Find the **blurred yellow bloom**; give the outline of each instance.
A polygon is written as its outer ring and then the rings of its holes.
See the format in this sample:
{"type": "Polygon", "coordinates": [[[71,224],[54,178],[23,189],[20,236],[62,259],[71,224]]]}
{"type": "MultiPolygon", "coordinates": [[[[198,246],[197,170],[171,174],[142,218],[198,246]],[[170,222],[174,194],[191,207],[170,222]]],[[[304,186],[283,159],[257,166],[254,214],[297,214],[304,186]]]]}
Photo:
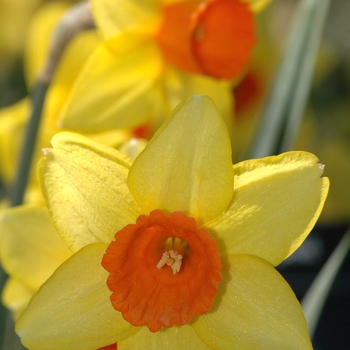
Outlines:
{"type": "Polygon", "coordinates": [[[119,349],[154,348],[232,349],[277,348],[311,349],[305,320],[299,304],[289,286],[273,268],[297,249],[315,224],[328,192],[328,179],[321,177],[323,168],[314,155],[304,152],[289,152],[278,156],[242,162],[232,166],[230,140],[225,126],[211,100],[206,97],[194,97],[181,105],[173,112],[134,162],[120,152],[71,133],[59,133],[52,139],[53,149],[48,149],[39,166],[40,182],[54,223],[62,238],[74,254],[60,266],[35,295],[17,322],[16,329],[26,347],[37,350],[44,349],[94,349],[118,342],[119,349]]]}
{"type": "Polygon", "coordinates": [[[231,129],[233,108],[232,81],[239,79],[248,63],[255,42],[253,13],[264,6],[270,1],[211,0],[204,2],[195,0],[179,1],[158,0],[144,1],[140,0],[134,1],[92,0],[92,9],[96,23],[103,40],[87,61],[71,92],[60,118],[62,125],[73,130],[88,132],[118,127],[134,127],[153,119],[153,123],[163,119],[180,101],[194,94],[204,94],[210,96],[215,102],[229,129],[231,129]]]}
{"type": "Polygon", "coordinates": [[[6,0],[0,0],[0,53],[1,51],[0,60],[0,69],[8,69],[15,59],[20,57],[22,55],[26,31],[30,21],[31,15],[43,0],[16,0],[12,1],[6,0]]]}
{"type": "Polygon", "coordinates": [[[29,109],[29,103],[28,99],[24,99],[24,100],[12,106],[0,110],[0,170],[2,181],[9,185],[15,174],[15,158],[17,160],[23,133],[23,126],[25,123],[29,109]]]}
{"type": "MultiPolygon", "coordinates": [[[[29,182],[32,188],[38,189],[36,175],[36,163],[42,155],[42,149],[49,146],[53,135],[62,130],[57,124],[58,114],[83,63],[98,43],[95,32],[89,31],[78,36],[70,43],[61,60],[47,94],[40,128],[29,182]]],[[[12,182],[18,166],[19,155],[31,109],[29,97],[11,106],[0,110],[0,176],[8,187],[12,182]]],[[[63,14],[71,4],[65,1],[56,1],[43,6],[35,13],[28,31],[28,37],[25,54],[26,77],[28,88],[32,87],[38,72],[46,60],[53,29],[63,14]]],[[[116,146],[130,137],[131,132],[124,130],[106,130],[105,132],[97,133],[88,136],[110,146],[116,146]]],[[[38,190],[26,192],[25,202],[37,203],[43,200],[38,190]]]]}

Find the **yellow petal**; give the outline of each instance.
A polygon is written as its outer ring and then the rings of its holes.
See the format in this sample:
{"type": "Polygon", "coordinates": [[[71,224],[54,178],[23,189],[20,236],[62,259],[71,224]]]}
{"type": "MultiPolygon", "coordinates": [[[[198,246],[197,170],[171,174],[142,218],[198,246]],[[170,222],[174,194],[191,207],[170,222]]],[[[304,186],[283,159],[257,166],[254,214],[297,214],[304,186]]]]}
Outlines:
{"type": "Polygon", "coordinates": [[[211,99],[207,97],[195,96],[178,106],[163,124],[144,150],[134,162],[129,174],[128,183],[131,192],[144,211],[148,212],[156,208],[171,212],[179,210],[205,222],[220,214],[227,206],[232,196],[233,178],[230,141],[226,127],[211,99]]]}
{"type": "Polygon", "coordinates": [[[291,288],[277,271],[269,264],[260,258],[244,255],[228,256],[227,269],[224,273],[224,279],[219,288],[219,293],[212,307],[211,311],[199,317],[193,325],[199,337],[212,349],[268,350],[275,349],[291,350],[296,349],[300,350],[312,349],[304,316],[300,305],[291,288]]]}
{"type": "Polygon", "coordinates": [[[116,1],[112,0],[91,0],[93,14],[98,28],[106,39],[123,31],[133,29],[144,33],[145,35],[153,33],[156,31],[159,25],[161,8],[158,0],[135,0],[131,1],[127,0],[120,0],[116,1]]]}
{"type": "Polygon", "coordinates": [[[318,155],[326,165],[325,171],[331,182],[331,189],[328,196],[323,210],[320,219],[323,225],[336,225],[341,222],[345,223],[350,221],[350,207],[349,203],[350,193],[350,143],[347,134],[342,132],[341,127],[337,126],[337,132],[329,132],[329,130],[323,130],[322,137],[319,139],[317,120],[313,120],[314,124],[309,128],[303,128],[306,132],[305,135],[309,135],[313,139],[306,138],[305,142],[311,141],[314,148],[318,155]],[[312,134],[308,133],[312,130],[312,134]]]}
{"type": "Polygon", "coordinates": [[[106,284],[108,273],[101,265],[101,260],[107,245],[100,243],[90,245],[83,248],[58,268],[52,277],[45,283],[31,300],[27,308],[20,317],[16,325],[16,331],[19,335],[24,345],[30,349],[41,350],[93,350],[114,343],[127,337],[134,333],[137,329],[124,320],[121,314],[113,308],[109,298],[110,292],[106,284]]]}
{"type": "Polygon", "coordinates": [[[32,88],[39,71],[42,67],[46,59],[51,42],[53,31],[62,16],[69,7],[69,3],[65,1],[57,1],[44,4],[37,10],[32,18],[27,34],[27,38],[25,48],[25,61],[24,59],[27,85],[32,88]]]}
{"type": "Polygon", "coordinates": [[[272,1],[270,0],[242,0],[245,2],[249,5],[252,11],[257,12],[261,11],[272,1]]]}
{"type": "Polygon", "coordinates": [[[69,95],[70,91],[84,64],[97,46],[99,42],[96,33],[93,31],[86,31],[81,33],[73,39],[65,50],[63,55],[59,62],[48,91],[44,107],[44,116],[54,122],[57,129],[57,120],[60,112],[65,102],[69,95]]]}
{"type": "Polygon", "coordinates": [[[169,65],[167,65],[164,75],[165,91],[170,109],[171,111],[180,103],[184,100],[194,95],[207,95],[213,100],[220,114],[224,119],[230,134],[233,128],[234,99],[232,91],[232,84],[226,81],[214,79],[203,75],[190,74],[184,71],[175,68],[169,65]]]}
{"type": "Polygon", "coordinates": [[[252,254],[263,258],[273,265],[279,264],[299,247],[313,227],[321,212],[328,192],[329,182],[327,178],[321,178],[322,172],[322,167],[315,156],[306,152],[288,152],[278,156],[242,162],[234,166],[235,180],[235,192],[228,210],[205,226],[219,237],[218,242],[222,254],[252,254]]]}
{"type": "Polygon", "coordinates": [[[140,348],[140,344],[142,344],[142,349],[153,350],[163,349],[170,350],[188,349],[199,350],[207,350],[212,349],[208,347],[199,339],[191,325],[186,325],[182,326],[175,326],[171,328],[163,328],[159,331],[154,333],[150,332],[147,327],[143,327],[134,335],[121,342],[118,342],[118,350],[134,350],[140,348]]]}
{"type": "Polygon", "coordinates": [[[35,290],[39,288],[63,261],[69,258],[72,254],[68,248],[60,238],[52,223],[47,208],[22,206],[7,210],[2,213],[0,220],[0,252],[2,264],[7,273],[23,282],[29,287],[35,290]]]}
{"type": "Polygon", "coordinates": [[[0,174],[3,181],[8,184],[12,182],[17,168],[17,161],[24,129],[30,109],[30,103],[28,98],[26,98],[13,105],[0,110],[0,174]]]}
{"type": "Polygon", "coordinates": [[[74,86],[60,117],[60,123],[62,127],[85,132],[95,132],[113,128],[120,128],[137,126],[151,117],[160,96],[160,91],[157,80],[161,72],[162,66],[162,56],[156,44],[149,40],[140,44],[138,37],[134,41],[127,34],[110,39],[109,45],[120,51],[118,55],[110,50],[107,44],[101,44],[89,58],[74,86]]]}
{"type": "Polygon", "coordinates": [[[131,162],[131,160],[120,152],[94,142],[77,134],[65,132],[54,135],[52,142],[54,149],[46,149],[46,155],[39,163],[39,179],[44,196],[47,202],[55,225],[67,245],[74,251],[79,249],[87,244],[100,241],[107,243],[111,241],[115,233],[126,225],[134,222],[140,213],[140,209],[130,193],[127,186],[126,181],[131,162]]]}
{"type": "MultiPolygon", "coordinates": [[[[85,136],[92,140],[113,148],[117,148],[121,146],[121,144],[122,144],[130,140],[134,135],[131,129],[111,129],[111,130],[107,130],[99,133],[85,134],[83,135],[85,136]]],[[[128,155],[127,153],[124,154],[128,155]]]]}
{"type": "MultiPolygon", "coordinates": [[[[252,11],[257,12],[262,10],[272,1],[270,0],[239,0],[237,1],[242,1],[248,3],[252,11]]],[[[176,3],[182,2],[184,0],[163,0],[161,1],[163,6],[167,6],[172,5],[176,3]]],[[[99,0],[95,0],[97,1],[99,0]]]]}
{"type": "Polygon", "coordinates": [[[22,282],[15,278],[9,277],[7,280],[2,293],[2,302],[11,312],[14,319],[18,318],[28,304],[30,299],[36,291],[30,288],[22,282]]]}
{"type": "Polygon", "coordinates": [[[15,66],[16,61],[20,60],[22,56],[23,48],[29,23],[32,15],[35,10],[42,1],[43,0],[32,0],[30,1],[0,1],[0,22],[1,26],[0,33],[1,31],[0,40],[1,64],[1,76],[3,80],[5,76],[11,78],[11,72],[5,70],[15,69],[16,65],[15,66]]]}

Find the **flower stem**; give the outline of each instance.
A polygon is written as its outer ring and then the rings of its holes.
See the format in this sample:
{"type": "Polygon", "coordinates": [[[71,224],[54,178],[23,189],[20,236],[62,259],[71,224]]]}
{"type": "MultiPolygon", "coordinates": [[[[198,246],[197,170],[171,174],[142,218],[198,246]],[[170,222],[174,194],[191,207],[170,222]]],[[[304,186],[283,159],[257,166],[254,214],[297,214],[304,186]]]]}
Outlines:
{"type": "Polygon", "coordinates": [[[33,89],[32,98],[32,113],[28,124],[20,158],[19,165],[17,172],[17,176],[14,183],[10,199],[10,206],[16,206],[22,204],[24,194],[28,180],[33,154],[35,147],[41,116],[45,98],[49,83],[40,81],[38,81],[33,89]]]}
{"type": "MultiPolygon", "coordinates": [[[[0,330],[1,328],[0,337],[0,343],[1,349],[4,349],[3,343],[4,344],[5,333],[6,332],[2,331],[6,329],[6,322],[8,317],[8,313],[4,306],[0,302],[0,330]]],[[[2,268],[0,268],[0,285],[2,286],[5,284],[7,277],[6,273],[4,272],[2,268]]]]}

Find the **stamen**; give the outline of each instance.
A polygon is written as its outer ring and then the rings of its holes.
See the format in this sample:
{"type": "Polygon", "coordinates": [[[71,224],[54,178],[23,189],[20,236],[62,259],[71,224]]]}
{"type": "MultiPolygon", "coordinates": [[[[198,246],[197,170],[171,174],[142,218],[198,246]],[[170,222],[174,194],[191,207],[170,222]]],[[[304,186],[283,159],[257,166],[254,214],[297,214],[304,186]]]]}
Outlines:
{"type": "Polygon", "coordinates": [[[171,251],[171,250],[183,256],[185,255],[185,252],[188,247],[188,243],[184,240],[180,239],[176,237],[171,237],[167,239],[165,243],[165,251],[171,251]]]}
{"type": "Polygon", "coordinates": [[[177,253],[176,251],[171,250],[163,253],[161,260],[158,262],[157,267],[159,269],[166,265],[171,267],[174,275],[180,271],[183,256],[177,253]]]}

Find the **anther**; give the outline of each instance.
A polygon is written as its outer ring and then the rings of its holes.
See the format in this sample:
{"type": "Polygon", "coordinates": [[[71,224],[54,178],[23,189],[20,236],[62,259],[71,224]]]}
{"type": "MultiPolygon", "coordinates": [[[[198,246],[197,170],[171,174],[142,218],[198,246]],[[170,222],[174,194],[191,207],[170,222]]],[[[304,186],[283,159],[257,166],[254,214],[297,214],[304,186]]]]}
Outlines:
{"type": "Polygon", "coordinates": [[[179,254],[175,251],[174,250],[170,250],[163,253],[162,257],[158,263],[157,266],[158,269],[162,268],[165,265],[169,266],[172,268],[173,274],[175,274],[179,272],[181,267],[182,261],[183,256],[179,254]]]}

